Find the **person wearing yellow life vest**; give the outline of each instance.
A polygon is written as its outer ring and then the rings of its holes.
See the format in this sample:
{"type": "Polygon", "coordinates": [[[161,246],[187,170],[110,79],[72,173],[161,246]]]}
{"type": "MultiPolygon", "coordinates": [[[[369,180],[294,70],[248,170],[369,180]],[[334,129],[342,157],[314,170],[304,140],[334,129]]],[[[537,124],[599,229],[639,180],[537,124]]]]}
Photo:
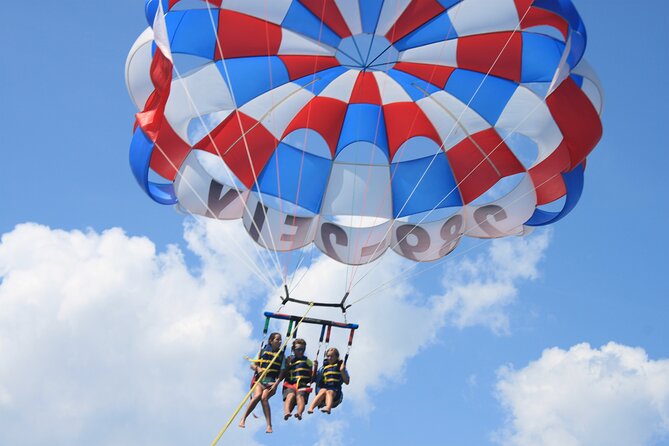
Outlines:
{"type": "Polygon", "coordinates": [[[276,389],[280,381],[284,360],[284,354],[281,348],[282,339],[280,333],[275,332],[270,335],[267,345],[262,348],[257,359],[252,361],[251,368],[255,371],[253,389],[253,395],[250,400],[249,404],[238,426],[244,429],[246,419],[252,412],[258,403],[261,403],[263,412],[267,425],[266,433],[272,433],[271,411],[268,399],[276,393],[276,389]],[[266,369],[266,374],[262,376],[266,369]]]}
{"type": "Polygon", "coordinates": [[[308,410],[309,414],[313,413],[316,407],[321,408],[321,412],[330,414],[332,408],[337,407],[343,399],[342,385],[350,383],[350,377],[346,368],[345,362],[339,359],[339,351],[335,348],[329,348],[326,352],[325,359],[323,367],[319,370],[317,378],[317,393],[308,410]]]}
{"type": "Polygon", "coordinates": [[[313,362],[305,356],[306,340],[299,338],[293,341],[292,346],[292,355],[287,357],[285,362],[283,391],[284,407],[284,420],[288,420],[292,416],[292,412],[297,405],[297,410],[294,416],[299,420],[301,420],[311,389],[311,385],[313,362]]]}

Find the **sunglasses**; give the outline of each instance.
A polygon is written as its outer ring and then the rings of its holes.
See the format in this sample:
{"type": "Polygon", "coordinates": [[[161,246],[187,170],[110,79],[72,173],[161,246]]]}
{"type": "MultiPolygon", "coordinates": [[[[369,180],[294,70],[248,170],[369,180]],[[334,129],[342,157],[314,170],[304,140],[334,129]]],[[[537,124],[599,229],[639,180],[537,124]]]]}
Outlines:
{"type": "Polygon", "coordinates": [[[305,348],[293,348],[294,351],[303,352],[305,351],[305,348]]]}

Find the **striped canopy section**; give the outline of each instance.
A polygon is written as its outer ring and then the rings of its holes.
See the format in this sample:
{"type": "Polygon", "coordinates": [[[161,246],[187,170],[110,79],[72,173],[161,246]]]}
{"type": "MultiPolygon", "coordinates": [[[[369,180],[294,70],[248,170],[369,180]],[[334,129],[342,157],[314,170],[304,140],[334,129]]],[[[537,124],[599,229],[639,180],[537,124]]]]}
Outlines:
{"type": "Polygon", "coordinates": [[[585,160],[600,139],[603,94],[596,76],[583,59],[587,39],[584,24],[569,0],[147,0],[146,11],[150,26],[132,46],[125,69],[129,92],[139,111],[130,153],[131,167],[141,187],[157,202],[176,205],[187,212],[222,219],[242,219],[252,239],[270,250],[287,251],[315,243],[325,254],[343,263],[362,264],[376,259],[389,248],[412,260],[435,261],[453,250],[463,235],[485,238],[522,234],[527,227],[554,223],[573,209],[582,191],[585,160]]]}

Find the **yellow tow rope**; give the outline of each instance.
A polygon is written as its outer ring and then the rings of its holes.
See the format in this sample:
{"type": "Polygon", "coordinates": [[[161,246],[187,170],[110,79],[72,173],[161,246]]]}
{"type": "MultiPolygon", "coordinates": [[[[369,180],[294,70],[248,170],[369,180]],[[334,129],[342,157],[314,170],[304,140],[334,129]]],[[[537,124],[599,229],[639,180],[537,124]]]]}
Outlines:
{"type": "MultiPolygon", "coordinates": [[[[254,384],[240,403],[225,425],[211,444],[211,446],[216,446],[219,441],[241,410],[246,402],[250,397],[255,387],[254,384]]],[[[278,357],[279,353],[283,351],[287,343],[292,336],[287,336],[280,348],[273,356],[272,360],[269,365],[257,379],[256,384],[262,381],[278,357]]],[[[311,301],[305,313],[297,323],[293,331],[294,333],[309,313],[314,304],[311,301]]]]}

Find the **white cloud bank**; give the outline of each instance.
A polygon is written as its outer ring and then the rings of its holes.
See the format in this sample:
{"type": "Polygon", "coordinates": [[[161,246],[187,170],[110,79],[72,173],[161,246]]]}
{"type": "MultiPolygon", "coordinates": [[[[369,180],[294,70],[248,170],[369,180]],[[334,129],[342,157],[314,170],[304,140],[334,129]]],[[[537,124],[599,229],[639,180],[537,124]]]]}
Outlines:
{"type": "MultiPolygon", "coordinates": [[[[37,224],[23,224],[1,237],[0,251],[0,444],[44,445],[159,445],[208,444],[245,393],[250,372],[241,358],[255,349],[258,336],[243,315],[251,298],[265,297],[269,309],[276,310],[278,290],[262,284],[240,262],[236,251],[245,250],[258,265],[257,253],[240,225],[208,221],[187,224],[184,236],[198,263],[195,269],[186,265],[183,253],[174,246],[159,254],[151,241],[142,237],[129,237],[117,228],[102,233],[54,230],[37,224]]],[[[351,361],[352,384],[346,391],[346,399],[360,414],[373,410],[369,391],[380,389],[386,382],[401,380],[407,361],[436,339],[439,329],[449,323],[461,328],[482,324],[497,333],[510,330],[506,312],[518,296],[518,283],[538,277],[537,266],[549,242],[548,232],[530,237],[496,241],[486,245],[486,252],[468,260],[450,260],[430,274],[398,280],[384,292],[361,301],[350,309],[350,319],[360,323],[352,355],[366,361],[351,361]],[[425,296],[416,282],[442,276],[441,291],[425,296]]],[[[295,292],[296,297],[317,296],[336,300],[342,296],[347,270],[328,259],[318,258],[295,292]]],[[[386,259],[354,290],[350,303],[396,276],[408,263],[389,252],[386,259]]],[[[231,428],[225,436],[229,444],[253,445],[251,434],[263,428],[261,420],[245,430],[231,428]]],[[[318,332],[301,329],[300,335],[310,339],[310,349],[315,349],[318,332]]],[[[347,333],[333,337],[332,344],[344,349],[347,333]]],[[[338,315],[314,310],[312,315],[333,318],[338,315]]],[[[302,315],[305,307],[284,309],[302,315]]],[[[338,436],[329,436],[329,443],[338,444],[338,436]]],[[[317,431],[331,424],[313,424],[317,431]]],[[[277,417],[279,398],[273,403],[277,417]]],[[[357,278],[369,270],[360,269],[357,278]]]]}
{"type": "Polygon", "coordinates": [[[579,344],[566,351],[558,348],[546,349],[540,359],[519,370],[507,366],[499,370],[498,396],[510,415],[508,429],[498,435],[498,443],[507,446],[647,446],[666,443],[669,438],[669,360],[650,360],[643,349],[610,343],[599,349],[593,349],[587,344],[579,344]]]}
{"type": "MultiPolygon", "coordinates": [[[[531,237],[496,240],[487,244],[484,252],[475,257],[446,259],[442,268],[435,268],[429,273],[418,275],[411,281],[406,278],[394,280],[403,269],[407,268],[408,262],[393,253],[385,253],[381,267],[372,265],[355,271],[327,259],[318,259],[295,291],[298,297],[307,300],[318,297],[330,300],[340,299],[344,292],[344,284],[355,274],[353,282],[369,273],[354,289],[349,301],[354,304],[349,311],[349,319],[363,327],[356,335],[352,354],[354,358],[364,358],[364,362],[352,360],[349,367],[352,377],[351,385],[345,390],[346,398],[354,401],[359,412],[368,412],[374,408],[369,390],[377,390],[387,382],[401,380],[407,361],[436,340],[440,331],[447,323],[463,329],[472,326],[484,326],[496,333],[505,333],[510,330],[507,312],[518,296],[518,286],[522,281],[535,279],[539,276],[538,265],[549,243],[551,233],[543,232],[531,237]],[[443,288],[438,294],[425,296],[418,285],[421,281],[434,282],[443,288]],[[392,281],[382,292],[365,297],[379,286],[392,281]]],[[[330,343],[341,350],[345,347],[347,332],[330,343]]],[[[288,311],[302,315],[304,307],[288,306],[288,311]]],[[[310,332],[309,339],[319,339],[316,330],[310,332]]],[[[322,317],[337,317],[337,313],[331,310],[322,317]]],[[[276,300],[269,300],[268,307],[274,309],[276,300]]],[[[314,308],[313,314],[324,315],[314,308]]]]}
{"type": "MultiPolygon", "coordinates": [[[[249,373],[239,359],[253,347],[251,325],[226,300],[225,294],[188,270],[180,253],[175,247],[157,255],[154,245],[147,238],[129,237],[117,228],[102,233],[54,230],[35,224],[23,224],[3,236],[0,245],[0,423],[0,445],[162,445],[209,444],[223,423],[222,417],[230,413],[243,396],[249,373]]],[[[236,429],[230,434],[233,444],[253,444],[248,433],[236,429]]],[[[238,289],[237,284],[226,289],[238,289]]]]}

